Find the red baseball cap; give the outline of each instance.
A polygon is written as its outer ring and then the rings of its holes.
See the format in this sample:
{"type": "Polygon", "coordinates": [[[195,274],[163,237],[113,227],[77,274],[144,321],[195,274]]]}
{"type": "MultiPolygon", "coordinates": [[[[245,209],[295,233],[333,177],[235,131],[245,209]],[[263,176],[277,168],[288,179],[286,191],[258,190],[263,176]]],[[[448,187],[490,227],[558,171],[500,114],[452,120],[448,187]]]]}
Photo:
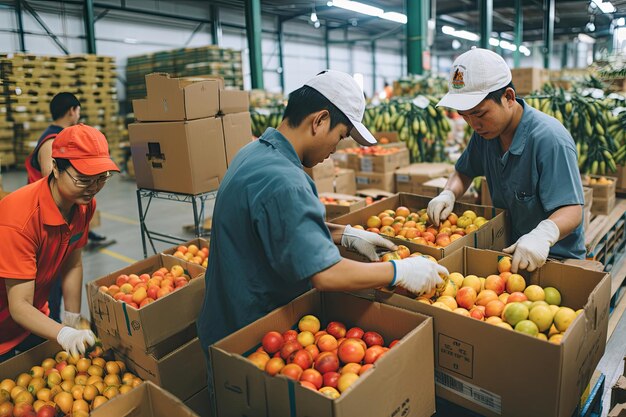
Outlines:
{"type": "Polygon", "coordinates": [[[116,164],[112,160],[109,154],[107,141],[105,137],[99,130],[81,123],[76,125],[65,128],[57,135],[53,142],[52,149],[52,158],[59,158],[68,159],[74,168],[82,174],[90,176],[100,174],[107,171],[120,171],[116,164]]]}

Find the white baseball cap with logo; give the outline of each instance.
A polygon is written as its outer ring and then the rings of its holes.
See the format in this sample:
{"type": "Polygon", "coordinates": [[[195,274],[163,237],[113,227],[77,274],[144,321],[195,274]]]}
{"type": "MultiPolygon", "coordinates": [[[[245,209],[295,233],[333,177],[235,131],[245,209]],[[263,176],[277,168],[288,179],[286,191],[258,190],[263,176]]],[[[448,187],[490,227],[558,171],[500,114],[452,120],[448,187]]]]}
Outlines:
{"type": "Polygon", "coordinates": [[[490,50],[472,47],[472,49],[459,56],[453,63],[449,81],[449,91],[437,105],[463,111],[474,108],[490,93],[506,86],[511,82],[512,78],[511,70],[501,56],[490,50]]]}
{"type": "Polygon", "coordinates": [[[332,70],[325,70],[309,80],[304,84],[319,92],[341,111],[349,120],[353,127],[350,132],[350,136],[361,145],[370,146],[377,143],[376,139],[362,123],[365,107],[365,98],[362,90],[354,79],[348,74],[340,71],[332,70]]]}

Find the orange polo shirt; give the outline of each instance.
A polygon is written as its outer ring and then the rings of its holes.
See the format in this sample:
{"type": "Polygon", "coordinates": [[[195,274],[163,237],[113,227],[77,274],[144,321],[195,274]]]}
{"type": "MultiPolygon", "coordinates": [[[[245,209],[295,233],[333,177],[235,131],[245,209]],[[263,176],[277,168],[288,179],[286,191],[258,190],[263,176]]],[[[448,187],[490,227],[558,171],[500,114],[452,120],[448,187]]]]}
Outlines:
{"type": "Polygon", "coordinates": [[[0,202],[0,354],[6,353],[23,341],[31,333],[12,320],[9,312],[5,278],[28,280],[35,280],[35,288],[33,306],[49,316],[47,301],[52,283],[58,277],[61,267],[73,250],[83,247],[87,243],[88,227],[96,206],[95,199],[88,205],[80,205],[76,207],[72,220],[68,225],[53,199],[47,177],[12,192],[0,202]]]}

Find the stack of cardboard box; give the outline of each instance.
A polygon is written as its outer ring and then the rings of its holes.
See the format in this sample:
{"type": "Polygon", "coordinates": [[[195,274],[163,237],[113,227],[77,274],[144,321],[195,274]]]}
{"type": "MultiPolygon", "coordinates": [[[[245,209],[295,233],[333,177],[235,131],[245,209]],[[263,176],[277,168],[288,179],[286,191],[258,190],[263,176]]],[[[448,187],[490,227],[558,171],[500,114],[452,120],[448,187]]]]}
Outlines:
{"type": "Polygon", "coordinates": [[[305,168],[305,172],[314,180],[318,193],[333,193],[349,195],[355,195],[356,189],[355,170],[335,167],[333,158],[328,158],[312,168],[305,168]]]}
{"type": "Polygon", "coordinates": [[[588,228],[591,220],[592,214],[593,195],[594,191],[592,187],[583,187],[584,201],[583,215],[584,220],[583,221],[583,228],[585,232],[588,228]]]}
{"type": "Polygon", "coordinates": [[[512,81],[515,87],[517,94],[521,95],[525,95],[541,89],[545,83],[550,82],[550,71],[542,68],[517,68],[512,70],[512,81]]]}
{"type": "Polygon", "coordinates": [[[400,169],[395,172],[396,192],[408,193],[433,197],[437,195],[437,190],[432,187],[425,187],[424,183],[436,178],[446,176],[454,172],[454,165],[447,163],[415,163],[400,169]]]}
{"type": "Polygon", "coordinates": [[[224,90],[223,81],[218,78],[171,78],[166,74],[155,73],[146,76],[147,98],[132,101],[137,122],[129,126],[129,136],[137,186],[143,188],[187,194],[196,194],[216,190],[238,150],[250,142],[252,137],[247,91],[224,90]]]}
{"type": "Polygon", "coordinates": [[[595,215],[609,215],[615,206],[616,198],[616,178],[593,175],[584,176],[582,180],[584,186],[591,187],[593,190],[593,203],[591,207],[591,213],[595,215]]]}

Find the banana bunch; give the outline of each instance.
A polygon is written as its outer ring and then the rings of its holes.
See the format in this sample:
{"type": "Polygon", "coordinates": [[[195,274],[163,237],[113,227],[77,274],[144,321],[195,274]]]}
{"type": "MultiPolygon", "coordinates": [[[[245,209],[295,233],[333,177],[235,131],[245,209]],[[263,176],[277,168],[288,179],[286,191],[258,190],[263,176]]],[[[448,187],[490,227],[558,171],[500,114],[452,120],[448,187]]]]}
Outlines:
{"type": "Polygon", "coordinates": [[[626,111],[622,111],[619,115],[612,117],[614,118],[610,121],[610,125],[608,131],[613,137],[618,147],[617,151],[613,154],[613,158],[616,164],[626,165],[626,111]]]}
{"type": "Polygon", "coordinates": [[[263,134],[268,127],[272,127],[277,128],[282,120],[284,108],[277,107],[270,110],[269,114],[264,114],[258,111],[252,110],[250,111],[251,118],[252,132],[254,136],[259,137],[263,134]]]}
{"type": "Polygon", "coordinates": [[[614,118],[606,104],[602,101],[572,93],[565,94],[562,89],[556,90],[547,86],[542,92],[526,97],[526,102],[533,107],[559,120],[571,134],[576,144],[578,156],[578,164],[581,173],[605,175],[610,172],[615,172],[618,153],[623,147],[623,128],[621,134],[621,138],[613,137],[618,128],[610,128],[615,122],[614,118]]]}
{"type": "Polygon", "coordinates": [[[371,131],[393,131],[398,132],[399,139],[407,144],[411,157],[411,162],[439,162],[446,159],[444,150],[445,140],[451,127],[443,109],[435,107],[437,100],[433,97],[427,97],[427,106],[423,108],[415,104],[411,99],[404,97],[396,97],[377,106],[366,109],[363,122],[371,131]]]}

